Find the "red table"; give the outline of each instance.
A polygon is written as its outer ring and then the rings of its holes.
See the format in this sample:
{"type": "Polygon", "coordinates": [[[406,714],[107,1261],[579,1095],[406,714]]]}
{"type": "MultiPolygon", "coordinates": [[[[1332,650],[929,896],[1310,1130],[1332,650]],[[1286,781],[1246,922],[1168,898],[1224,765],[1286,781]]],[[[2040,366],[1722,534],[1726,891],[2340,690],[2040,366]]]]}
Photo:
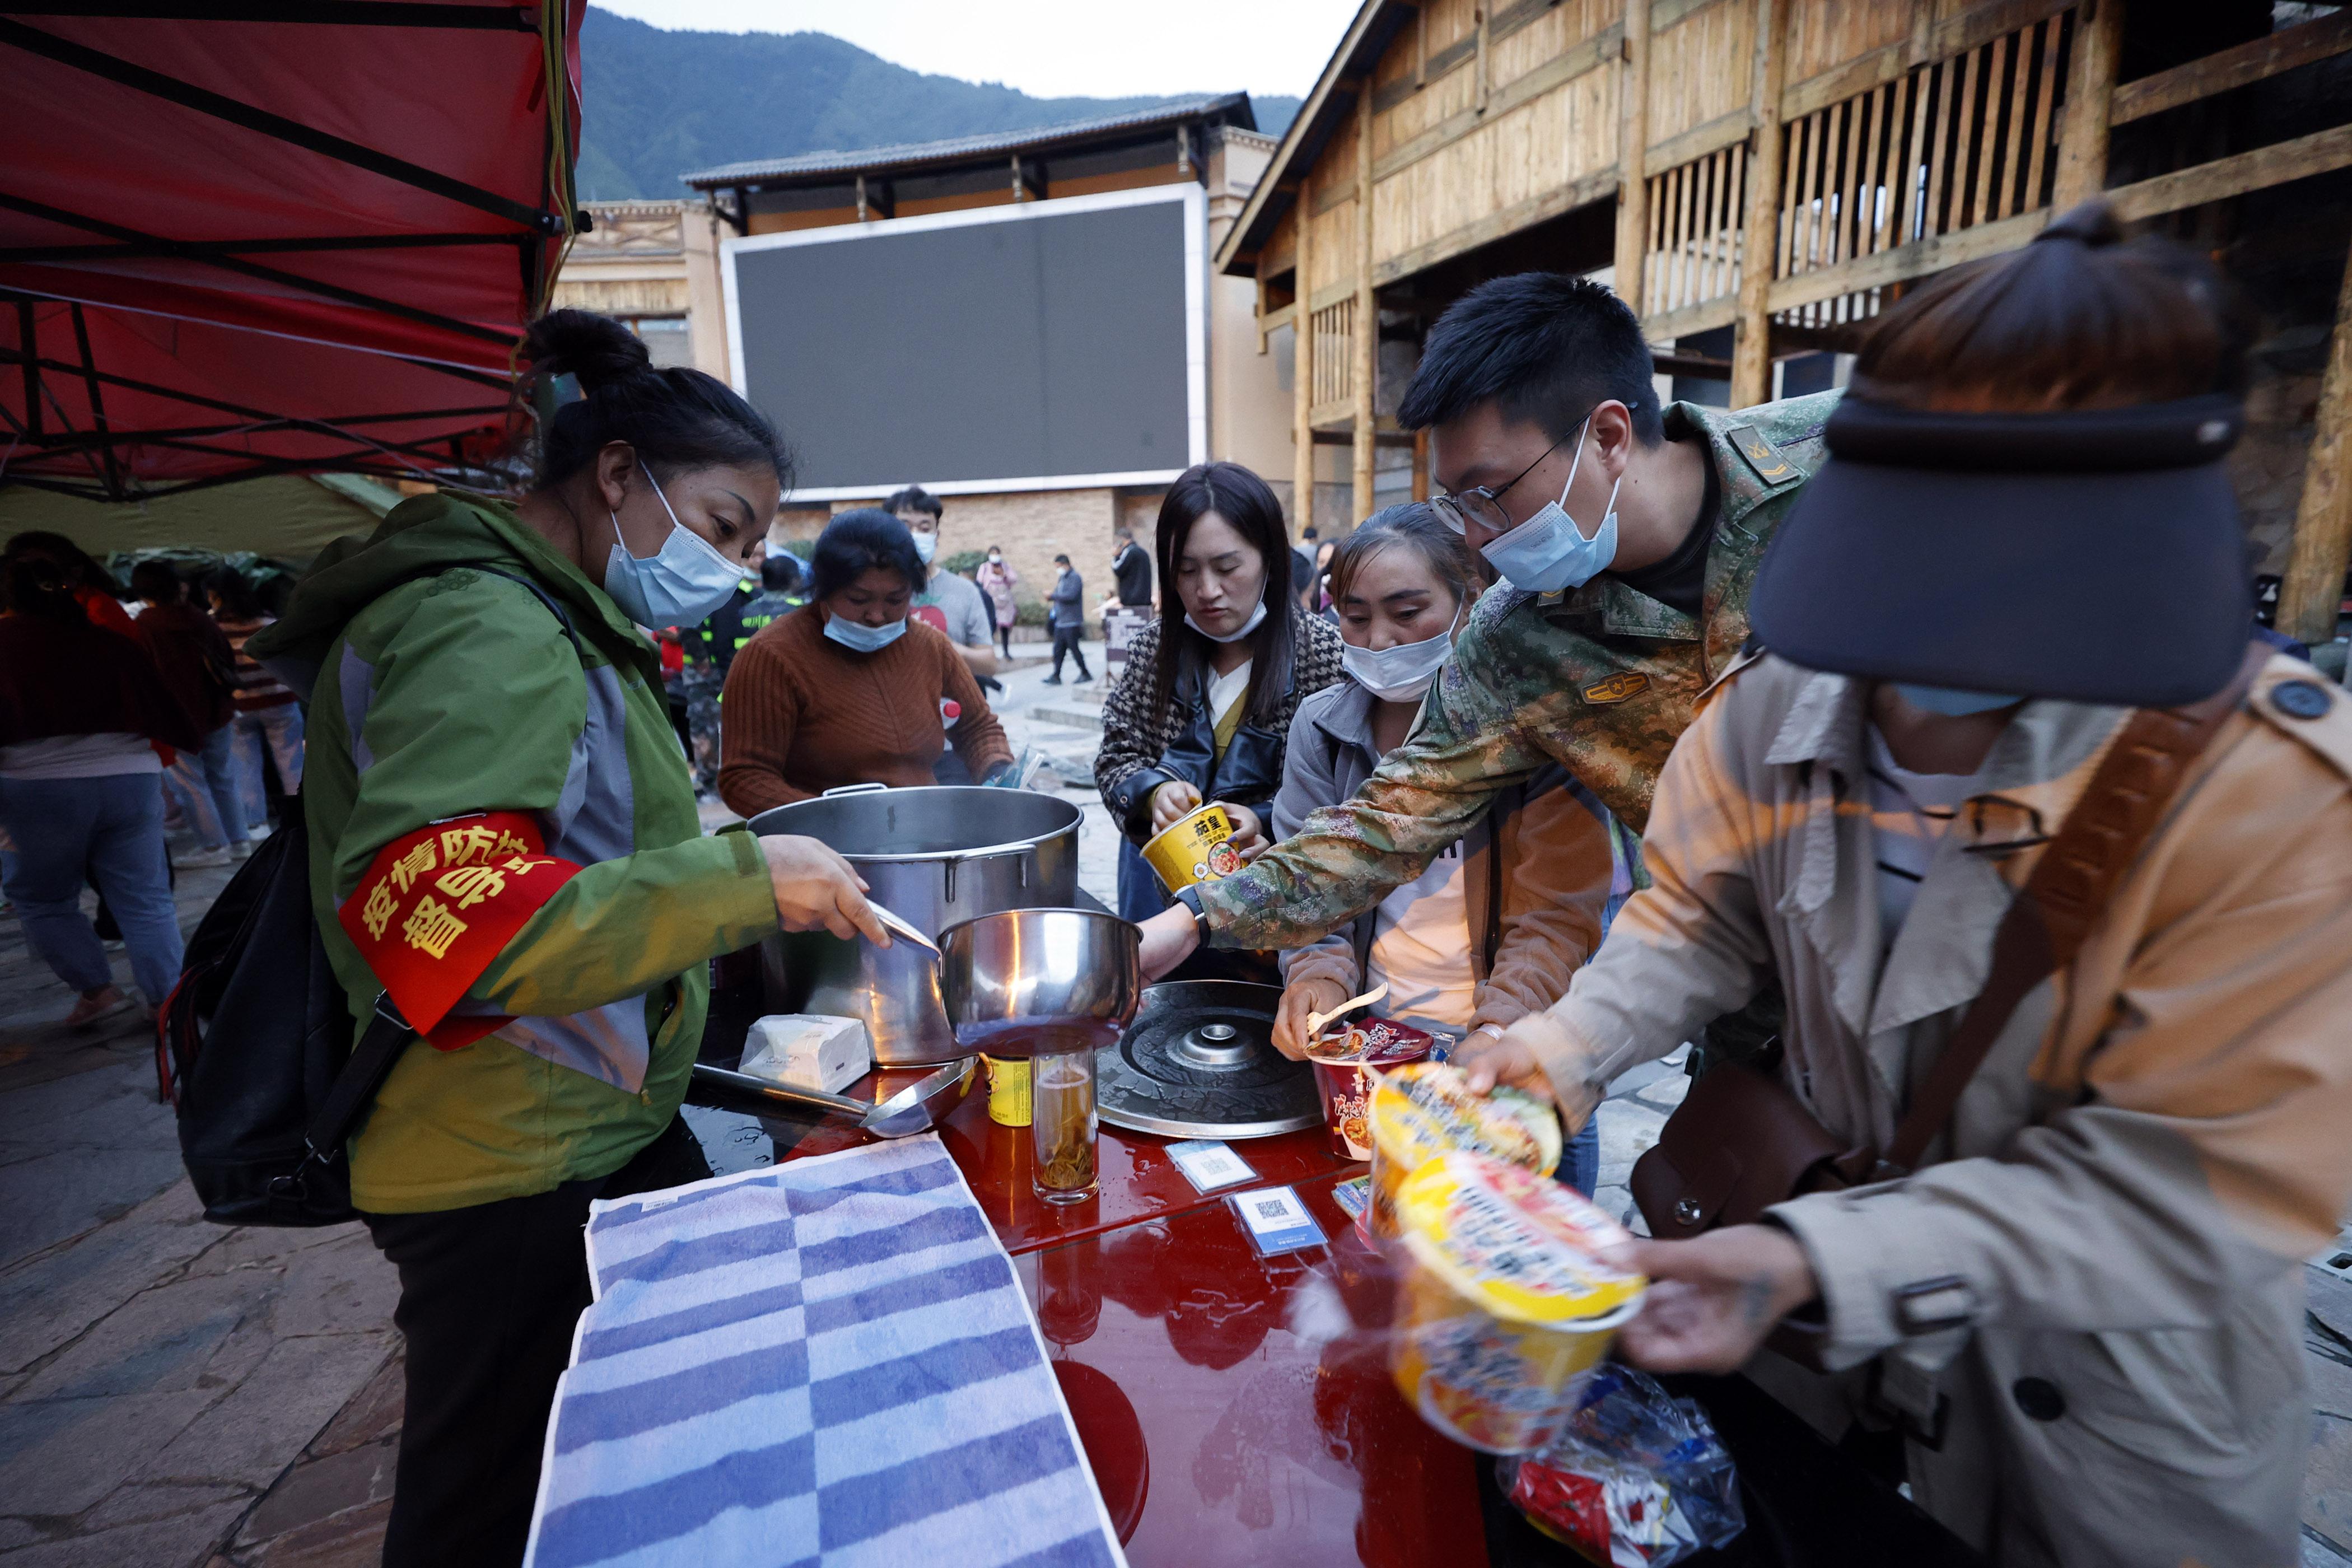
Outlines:
{"type": "MultiPolygon", "coordinates": [[[[1391,1283],[1329,1191],[1364,1168],[1332,1156],[1320,1130],[1234,1143],[1260,1178],[1213,1194],[1198,1194],[1165,1152],[1171,1140],[1105,1127],[1100,1142],[1100,1194],[1075,1205],[1046,1205],[1033,1196],[1029,1131],[992,1123],[977,1089],[949,1115],[940,1134],[1013,1260],[1041,1325],[1105,1497],[1135,1568],[1278,1564],[1299,1568],[1360,1562],[1381,1568],[1472,1568],[1487,1561],[1471,1454],[1432,1432],[1400,1399],[1388,1377],[1381,1331],[1391,1283]],[[1262,1259],[1224,1201],[1230,1193],[1286,1184],[1297,1191],[1332,1241],[1327,1247],[1262,1259]]],[[[860,1141],[844,1119],[813,1121],[789,1110],[729,1096],[726,1105],[761,1116],[785,1159],[829,1152],[860,1141]]],[[[849,1089],[857,1098],[881,1098],[916,1075],[884,1070],[849,1089]]]]}

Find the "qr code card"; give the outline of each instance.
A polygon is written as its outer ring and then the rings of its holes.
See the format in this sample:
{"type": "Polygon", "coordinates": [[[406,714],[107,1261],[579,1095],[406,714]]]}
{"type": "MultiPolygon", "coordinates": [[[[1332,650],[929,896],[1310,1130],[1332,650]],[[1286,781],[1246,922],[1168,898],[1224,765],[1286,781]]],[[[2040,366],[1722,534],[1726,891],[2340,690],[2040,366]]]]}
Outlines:
{"type": "Polygon", "coordinates": [[[1227,1199],[1260,1254],[1267,1256],[1326,1245],[1326,1237],[1292,1188],[1285,1186],[1234,1194],[1227,1199]]]}
{"type": "Polygon", "coordinates": [[[1203,1140],[1172,1143],[1167,1148],[1170,1156],[1197,1192],[1204,1193],[1254,1179],[1256,1173],[1226,1142],[1203,1140]]]}

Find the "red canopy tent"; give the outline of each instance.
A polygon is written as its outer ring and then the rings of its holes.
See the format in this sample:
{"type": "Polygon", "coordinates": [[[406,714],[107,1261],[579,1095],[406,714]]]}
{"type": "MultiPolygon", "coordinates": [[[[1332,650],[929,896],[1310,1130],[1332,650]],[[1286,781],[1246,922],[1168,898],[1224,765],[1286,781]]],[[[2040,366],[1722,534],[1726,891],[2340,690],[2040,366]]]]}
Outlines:
{"type": "Polygon", "coordinates": [[[47,5],[0,3],[0,481],[120,500],[280,472],[322,469],[417,477],[492,458],[508,440],[512,349],[543,302],[575,222],[572,172],[578,141],[581,0],[53,0],[47,5]]]}

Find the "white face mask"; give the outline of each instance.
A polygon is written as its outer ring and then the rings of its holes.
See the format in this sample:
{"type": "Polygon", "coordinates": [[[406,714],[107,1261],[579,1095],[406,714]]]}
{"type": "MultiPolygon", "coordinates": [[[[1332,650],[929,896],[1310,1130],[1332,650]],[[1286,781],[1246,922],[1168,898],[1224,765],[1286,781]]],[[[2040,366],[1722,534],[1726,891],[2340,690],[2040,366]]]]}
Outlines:
{"type": "Polygon", "coordinates": [[[1445,630],[1433,637],[1378,650],[1342,644],[1342,665],[1348,674],[1380,700],[1394,702],[1416,700],[1424,696],[1451,652],[1454,630],[1460,624],[1461,609],[1445,630]]]}
{"type": "Polygon", "coordinates": [[[1249,636],[1263,622],[1267,613],[1266,605],[1262,597],[1254,607],[1252,614],[1236,630],[1223,634],[1211,632],[1200,625],[1188,611],[1183,617],[1186,625],[1210,640],[1223,644],[1236,642],[1249,636]]]}
{"type": "Polygon", "coordinates": [[[905,617],[874,627],[835,614],[827,618],[823,633],[828,639],[855,651],[869,654],[879,651],[899,639],[906,633],[907,624],[905,617]]]}
{"type": "Polygon", "coordinates": [[[938,544],[937,532],[913,531],[911,535],[916,552],[919,560],[928,566],[934,561],[938,544]]]}
{"type": "Polygon", "coordinates": [[[608,556],[604,588],[618,607],[638,625],[652,627],[697,626],[728,601],[741,581],[743,567],[679,521],[657,482],[641,461],[640,465],[674,525],[656,555],[641,558],[631,555],[620,535],[616,510],[609,513],[616,541],[608,556]]]}
{"type": "Polygon", "coordinates": [[[1618,523],[1615,504],[1622,475],[1613,485],[1603,519],[1589,538],[1564,510],[1564,500],[1577,473],[1591,416],[1579,433],[1576,456],[1559,500],[1549,503],[1530,519],[1485,545],[1481,552],[1513,586],[1530,593],[1554,593],[1582,584],[1612,564],[1618,546],[1618,523]]]}

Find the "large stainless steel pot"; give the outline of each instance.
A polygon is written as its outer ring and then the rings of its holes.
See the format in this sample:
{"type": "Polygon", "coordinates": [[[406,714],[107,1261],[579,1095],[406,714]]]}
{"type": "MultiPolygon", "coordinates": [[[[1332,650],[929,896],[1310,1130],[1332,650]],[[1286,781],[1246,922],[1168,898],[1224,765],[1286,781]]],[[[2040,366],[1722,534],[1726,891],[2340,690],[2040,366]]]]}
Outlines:
{"type": "MultiPolygon", "coordinates": [[[[754,834],[812,836],[843,854],[868,882],[871,897],[933,936],[959,921],[1005,910],[1072,905],[1076,900],[1079,807],[1059,797],[1024,791],[968,786],[896,788],[863,784],[763,812],[750,822],[754,834]]],[[[768,1004],[774,1011],[855,1016],[866,1022],[880,1064],[905,1065],[950,1061],[961,1056],[941,1001],[937,966],[930,955],[902,941],[887,951],[820,932],[772,936],[761,949],[768,1004]]]]}

